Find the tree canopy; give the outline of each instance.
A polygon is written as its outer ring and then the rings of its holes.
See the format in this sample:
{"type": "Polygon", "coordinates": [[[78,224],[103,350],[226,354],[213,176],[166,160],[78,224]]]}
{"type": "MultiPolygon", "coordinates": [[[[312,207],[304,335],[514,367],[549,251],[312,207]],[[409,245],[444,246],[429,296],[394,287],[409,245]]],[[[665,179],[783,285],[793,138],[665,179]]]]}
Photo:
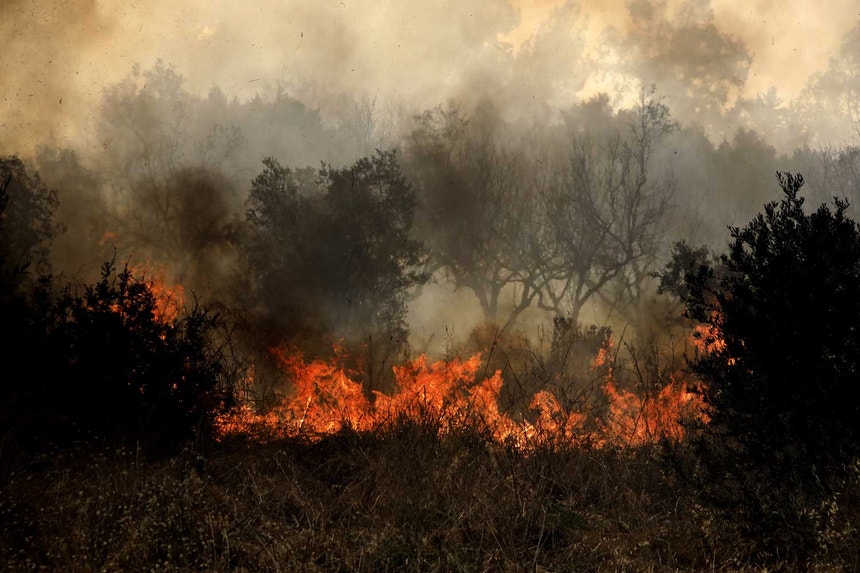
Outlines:
{"type": "Polygon", "coordinates": [[[349,337],[368,332],[383,332],[405,340],[405,304],[408,289],[424,281],[425,277],[418,269],[422,259],[422,246],[411,237],[415,204],[412,187],[402,175],[394,152],[378,152],[346,168],[290,169],[271,158],[264,160],[264,170],[254,179],[247,205],[247,233],[243,245],[258,296],[267,313],[282,327],[290,327],[297,331],[322,328],[331,334],[349,337]]]}

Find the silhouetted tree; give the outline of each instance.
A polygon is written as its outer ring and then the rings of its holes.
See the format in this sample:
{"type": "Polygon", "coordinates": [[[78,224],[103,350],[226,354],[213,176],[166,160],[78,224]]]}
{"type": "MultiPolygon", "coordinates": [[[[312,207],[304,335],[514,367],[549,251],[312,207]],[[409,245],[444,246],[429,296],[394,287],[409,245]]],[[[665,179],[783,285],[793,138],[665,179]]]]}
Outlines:
{"type": "Polygon", "coordinates": [[[338,169],[324,166],[321,170],[290,170],[269,157],[264,162],[265,169],[254,180],[248,201],[246,237],[242,245],[255,282],[257,305],[288,335],[304,331],[346,337],[351,340],[373,333],[400,346],[405,342],[405,303],[409,288],[426,280],[418,270],[422,255],[421,245],[412,238],[413,215],[416,201],[411,186],[401,173],[394,152],[378,152],[348,168],[338,169]]]}
{"type": "Polygon", "coordinates": [[[45,186],[38,174],[30,172],[17,156],[0,158],[0,274],[4,292],[14,290],[26,276],[31,267],[40,272],[47,272],[50,241],[59,230],[54,222],[54,211],[57,205],[56,193],[45,186]]]}
{"type": "Polygon", "coordinates": [[[740,474],[748,464],[768,470],[770,476],[798,476],[811,481],[860,454],[860,402],[851,398],[860,378],[860,229],[846,214],[847,203],[835,198],[832,209],[825,204],[807,215],[799,193],[804,181],[800,175],[777,173],[784,199],[766,205],[764,211],[742,228],[731,228],[732,242],[716,263],[704,251],[678,245],[671,265],[663,275],[663,287],[672,289],[684,299],[689,316],[710,327],[706,336],[714,349],[702,356],[695,368],[706,381],[704,396],[712,414],[708,432],[728,458],[741,464],[740,474]]]}
{"type": "Polygon", "coordinates": [[[543,220],[548,232],[540,263],[540,271],[530,274],[541,282],[534,285],[538,306],[577,320],[583,308],[588,302],[600,297],[613,306],[634,302],[640,297],[651,267],[660,249],[674,187],[672,176],[652,174],[651,159],[662,138],[675,128],[667,107],[643,91],[639,103],[623,118],[627,130],[608,134],[597,140],[585,135],[577,136],[573,142],[566,167],[552,179],[542,195],[543,220]]]}
{"type": "Polygon", "coordinates": [[[153,68],[141,71],[138,65],[134,67],[131,74],[122,81],[106,89],[102,99],[100,119],[100,136],[105,146],[104,169],[117,185],[143,178],[163,184],[169,173],[191,159],[194,149],[191,133],[194,98],[184,87],[184,79],[171,67],[159,61],[153,68]]]}
{"type": "Polygon", "coordinates": [[[530,305],[535,294],[529,283],[509,305],[502,304],[501,298],[505,288],[521,282],[522,275],[532,269],[533,258],[539,247],[528,233],[538,229],[535,218],[538,212],[531,203],[534,197],[534,182],[529,182],[524,156],[501,143],[500,120],[491,104],[484,103],[468,118],[455,107],[428,111],[417,118],[417,127],[409,137],[408,158],[409,173],[417,180],[421,205],[420,235],[428,246],[431,272],[442,271],[456,287],[469,289],[475,296],[487,321],[495,321],[503,311],[508,311],[508,319],[512,320],[530,305]]]}
{"type": "Polygon", "coordinates": [[[643,90],[639,104],[616,118],[604,98],[598,98],[567,115],[568,151],[561,159],[555,149],[526,150],[508,144],[505,124],[490,104],[481,105],[467,118],[456,108],[434,110],[418,117],[418,127],[409,137],[408,166],[419,185],[423,224],[420,231],[430,250],[431,270],[444,272],[456,287],[473,291],[488,322],[503,318],[513,321],[528,308],[536,308],[577,320],[585,304],[601,297],[615,305],[638,297],[659,250],[673,189],[672,178],[651,174],[653,153],[664,136],[675,128],[667,107],[643,90]],[[596,125],[598,133],[592,135],[588,130],[596,125]],[[588,126],[577,123],[588,118],[588,126]]]}

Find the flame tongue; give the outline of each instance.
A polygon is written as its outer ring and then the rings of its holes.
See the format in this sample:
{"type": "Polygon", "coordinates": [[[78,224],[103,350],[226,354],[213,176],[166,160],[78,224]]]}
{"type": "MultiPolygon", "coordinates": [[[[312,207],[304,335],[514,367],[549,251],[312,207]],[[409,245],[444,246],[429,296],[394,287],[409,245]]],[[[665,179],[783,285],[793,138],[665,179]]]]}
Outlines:
{"type": "MultiPolygon", "coordinates": [[[[684,436],[683,419],[694,415],[705,420],[700,397],[675,378],[653,395],[643,396],[618,388],[610,366],[601,390],[609,406],[599,413],[594,405],[573,409],[565,407],[552,392],[540,391],[531,399],[529,419],[515,420],[501,409],[499,401],[503,380],[499,371],[487,377],[481,376],[482,359],[479,353],[468,359],[429,363],[424,355],[394,368],[395,390],[390,396],[376,391],[370,399],[338,359],[306,361],[301,354],[278,352],[277,356],[283,368],[294,382],[294,393],[267,414],[256,414],[246,405],[219,420],[220,435],[241,434],[261,439],[265,436],[276,438],[303,436],[317,439],[348,426],[360,431],[383,430],[403,420],[430,422],[442,433],[460,430],[476,430],[499,442],[511,443],[526,449],[548,443],[589,444],[599,446],[636,446],[662,439],[678,440],[684,436]]],[[[594,369],[606,365],[608,349],[603,349],[594,362],[594,369]]]]}
{"type": "Polygon", "coordinates": [[[155,319],[162,323],[170,323],[180,316],[185,308],[185,290],[182,284],[170,281],[165,277],[169,275],[163,266],[148,264],[129,265],[131,276],[146,283],[155,299],[155,319]]]}

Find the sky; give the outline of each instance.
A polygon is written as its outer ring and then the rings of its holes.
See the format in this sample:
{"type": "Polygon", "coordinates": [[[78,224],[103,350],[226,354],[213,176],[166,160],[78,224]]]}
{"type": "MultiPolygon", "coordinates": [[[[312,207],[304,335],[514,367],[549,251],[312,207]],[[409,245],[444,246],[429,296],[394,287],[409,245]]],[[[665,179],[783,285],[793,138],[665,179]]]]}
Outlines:
{"type": "Polygon", "coordinates": [[[280,82],[310,81],[327,88],[394,98],[416,107],[427,107],[487,90],[511,92],[510,100],[518,105],[562,105],[597,92],[618,89],[617,62],[625,57],[622,39],[637,28],[635,4],[648,4],[668,21],[709,21],[722,33],[743,43],[753,60],[739,95],[752,96],[774,86],[785,102],[797,96],[811,75],[824,69],[838,49],[843,35],[860,21],[860,8],[855,0],[665,0],[581,0],[576,3],[553,0],[269,0],[242,2],[231,0],[0,0],[0,153],[26,152],[35,142],[85,139],[103,89],[127,76],[136,62],[146,69],[159,59],[176,67],[192,91],[204,94],[216,84],[228,95],[245,99],[280,82]]]}

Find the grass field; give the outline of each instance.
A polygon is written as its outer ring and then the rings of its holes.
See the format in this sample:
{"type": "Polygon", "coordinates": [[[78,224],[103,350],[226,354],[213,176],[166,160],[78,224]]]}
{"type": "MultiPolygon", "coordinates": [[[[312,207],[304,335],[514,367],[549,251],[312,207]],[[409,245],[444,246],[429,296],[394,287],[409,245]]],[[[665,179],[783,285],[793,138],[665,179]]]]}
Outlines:
{"type": "Polygon", "coordinates": [[[546,447],[526,453],[512,446],[502,446],[478,432],[440,433],[434,424],[406,420],[381,432],[342,431],[319,440],[290,439],[261,444],[239,439],[224,441],[204,456],[188,453],[150,461],[132,450],[89,447],[3,461],[0,488],[0,558],[5,571],[703,571],[855,571],[860,564],[860,537],[855,528],[860,511],[860,472],[855,471],[826,502],[814,508],[787,498],[781,515],[764,523],[783,525],[768,532],[714,500],[720,498],[693,478],[683,445],[656,444],[632,449],[546,447]]]}

